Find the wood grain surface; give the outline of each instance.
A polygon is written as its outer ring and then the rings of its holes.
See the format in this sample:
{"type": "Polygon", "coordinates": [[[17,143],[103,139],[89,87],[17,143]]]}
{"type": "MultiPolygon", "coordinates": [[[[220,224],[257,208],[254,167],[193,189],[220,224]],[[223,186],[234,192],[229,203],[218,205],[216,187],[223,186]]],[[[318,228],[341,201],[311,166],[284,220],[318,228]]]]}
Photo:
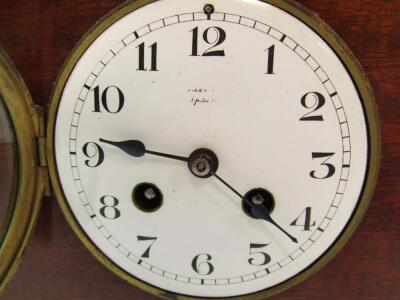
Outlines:
{"type": "MultiPolygon", "coordinates": [[[[383,156],[381,174],[375,196],[364,220],[348,244],[327,266],[305,282],[273,298],[275,300],[289,299],[310,300],[315,299],[338,300],[371,299],[396,300],[400,298],[400,137],[400,0],[304,0],[299,2],[317,13],[336,30],[353,50],[366,70],[375,91],[381,118],[383,145],[383,156]]],[[[86,31],[101,17],[121,2],[117,0],[0,0],[0,46],[6,50],[17,66],[27,84],[36,103],[46,107],[57,75],[67,56],[86,31]]],[[[84,247],[72,231],[63,216],[55,199],[44,199],[37,227],[18,271],[2,298],[7,299],[86,299],[156,299],[123,281],[101,266],[84,247]]]]}

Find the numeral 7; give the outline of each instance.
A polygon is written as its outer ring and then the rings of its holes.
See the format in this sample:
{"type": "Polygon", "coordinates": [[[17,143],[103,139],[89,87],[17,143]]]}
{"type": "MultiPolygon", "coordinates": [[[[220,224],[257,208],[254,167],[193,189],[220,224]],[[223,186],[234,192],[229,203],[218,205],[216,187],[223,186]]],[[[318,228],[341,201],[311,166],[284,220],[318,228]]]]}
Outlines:
{"type": "Polygon", "coordinates": [[[150,256],[150,252],[151,248],[157,239],[156,237],[149,237],[141,236],[137,236],[138,241],[150,241],[150,245],[149,246],[146,250],[142,255],[141,257],[144,258],[149,258],[150,256]]]}

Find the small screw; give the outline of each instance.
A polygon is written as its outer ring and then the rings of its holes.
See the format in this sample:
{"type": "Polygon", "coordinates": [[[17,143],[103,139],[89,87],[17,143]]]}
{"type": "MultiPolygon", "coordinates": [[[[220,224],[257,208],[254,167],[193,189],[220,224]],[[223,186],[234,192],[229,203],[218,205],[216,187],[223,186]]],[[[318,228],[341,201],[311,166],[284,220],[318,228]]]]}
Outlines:
{"type": "Polygon", "coordinates": [[[199,172],[203,172],[206,168],[206,166],[203,162],[199,162],[201,163],[197,164],[197,169],[199,172]]]}
{"type": "Polygon", "coordinates": [[[145,192],[144,194],[147,199],[151,200],[155,198],[156,196],[156,194],[153,188],[148,188],[145,192]]]}
{"type": "Polygon", "coordinates": [[[213,12],[214,14],[214,6],[210,4],[206,4],[204,7],[204,13],[208,15],[212,14],[213,12]]]}
{"type": "Polygon", "coordinates": [[[253,199],[251,199],[254,204],[260,205],[264,203],[264,201],[263,197],[259,194],[256,195],[251,198],[253,199]]]}

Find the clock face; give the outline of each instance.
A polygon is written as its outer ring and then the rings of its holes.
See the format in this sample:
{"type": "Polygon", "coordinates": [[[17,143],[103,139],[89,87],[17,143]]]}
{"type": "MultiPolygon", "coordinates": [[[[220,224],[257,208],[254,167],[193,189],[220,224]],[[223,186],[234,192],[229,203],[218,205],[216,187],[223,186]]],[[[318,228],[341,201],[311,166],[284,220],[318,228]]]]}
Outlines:
{"type": "Polygon", "coordinates": [[[57,108],[54,135],[55,160],[58,176],[66,203],[82,235],[121,272],[159,289],[178,294],[201,297],[223,297],[245,295],[269,289],[299,275],[321,259],[339,238],[359,206],[369,162],[369,136],[362,100],[346,68],[332,49],[315,31],[287,12],[268,3],[252,0],[220,0],[208,5],[201,1],[164,0],[150,3],[134,10],[135,3],[122,7],[123,16],[102,30],[86,48],[69,72],[57,108]]]}

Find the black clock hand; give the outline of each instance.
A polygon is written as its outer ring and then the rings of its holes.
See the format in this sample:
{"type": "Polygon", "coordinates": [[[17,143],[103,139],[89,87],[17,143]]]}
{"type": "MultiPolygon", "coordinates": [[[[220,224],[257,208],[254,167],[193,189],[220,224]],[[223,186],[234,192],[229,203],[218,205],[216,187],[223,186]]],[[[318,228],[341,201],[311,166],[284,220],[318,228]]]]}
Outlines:
{"type": "Polygon", "coordinates": [[[146,148],[143,142],[136,140],[131,140],[118,142],[106,140],[101,138],[98,140],[103,143],[109,144],[116,147],[120,149],[126,153],[134,157],[141,157],[145,155],[145,154],[149,154],[166,158],[168,158],[181,161],[188,162],[188,158],[180,156],[164,153],[148,150],[146,148]]]}
{"type": "Polygon", "coordinates": [[[221,182],[237,195],[243,200],[251,207],[251,212],[254,217],[260,219],[262,219],[274,225],[275,226],[288,236],[294,243],[298,243],[298,240],[286,231],[279,225],[273,220],[270,214],[266,208],[261,204],[256,204],[249,200],[243,196],[235,189],[219,176],[215,173],[213,175],[221,182]]]}
{"type": "MultiPolygon", "coordinates": [[[[190,163],[190,162],[195,163],[196,161],[196,157],[203,158],[204,156],[207,157],[207,154],[211,156],[211,154],[206,152],[203,155],[202,152],[209,150],[200,149],[199,155],[196,150],[191,156],[192,157],[194,153],[194,157],[189,161],[189,158],[170,154],[147,150],[143,142],[136,140],[131,140],[118,142],[106,140],[101,138],[98,140],[103,143],[109,144],[118,148],[130,155],[136,157],[141,157],[145,155],[145,154],[149,154],[182,161],[189,163],[189,167],[194,175],[202,178],[206,178],[213,175],[226,186],[250,206],[253,217],[264,220],[274,225],[289,237],[293,242],[298,243],[297,239],[291,235],[287,232],[273,220],[268,211],[262,204],[257,204],[252,202],[243,196],[230,185],[219,176],[215,173],[218,162],[214,167],[212,163],[208,171],[208,173],[203,176],[196,174],[193,170],[198,166],[190,163]]],[[[203,162],[200,161],[199,163],[210,163],[207,160],[203,162]]]]}

